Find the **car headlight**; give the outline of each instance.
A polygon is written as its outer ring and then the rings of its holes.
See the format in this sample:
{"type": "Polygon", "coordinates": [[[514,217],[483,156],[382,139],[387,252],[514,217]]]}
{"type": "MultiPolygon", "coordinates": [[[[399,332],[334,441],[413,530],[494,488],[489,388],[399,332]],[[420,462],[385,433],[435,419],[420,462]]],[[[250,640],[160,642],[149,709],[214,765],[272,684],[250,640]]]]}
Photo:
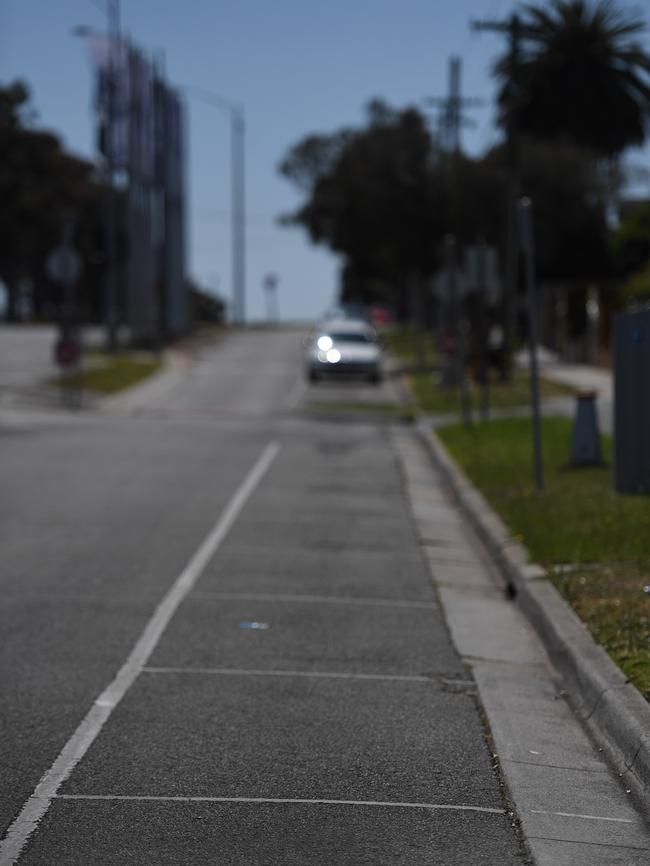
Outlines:
{"type": "Polygon", "coordinates": [[[318,339],[317,344],[318,348],[324,352],[328,351],[333,347],[333,342],[331,338],[327,335],[323,335],[318,339]]]}
{"type": "Polygon", "coordinates": [[[341,358],[341,354],[338,350],[334,348],[330,348],[326,354],[327,361],[334,364],[339,362],[341,358]]]}

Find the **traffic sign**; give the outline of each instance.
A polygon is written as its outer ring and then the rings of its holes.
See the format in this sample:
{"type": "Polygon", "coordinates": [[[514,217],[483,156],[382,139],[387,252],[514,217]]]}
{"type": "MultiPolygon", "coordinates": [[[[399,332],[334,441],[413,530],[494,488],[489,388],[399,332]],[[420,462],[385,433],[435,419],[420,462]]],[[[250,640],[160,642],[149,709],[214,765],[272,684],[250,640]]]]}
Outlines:
{"type": "Polygon", "coordinates": [[[46,262],[46,268],[48,276],[54,281],[64,286],[72,286],[77,280],[81,270],[81,258],[75,249],[69,244],[63,243],[52,251],[48,256],[46,262]]]}

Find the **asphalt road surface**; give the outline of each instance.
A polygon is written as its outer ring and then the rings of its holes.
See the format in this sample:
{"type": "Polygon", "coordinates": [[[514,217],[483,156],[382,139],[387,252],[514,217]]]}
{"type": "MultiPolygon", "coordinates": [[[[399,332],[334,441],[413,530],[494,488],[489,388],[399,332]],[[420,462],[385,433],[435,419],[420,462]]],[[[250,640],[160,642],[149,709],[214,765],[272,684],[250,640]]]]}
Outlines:
{"type": "Polygon", "coordinates": [[[26,413],[0,425],[2,559],[1,656],[0,819],[4,833],[0,862],[52,866],[259,864],[405,864],[520,865],[527,861],[493,763],[470,680],[449,637],[409,512],[402,475],[390,440],[391,412],[349,413],[349,405],[390,401],[390,386],[302,384],[299,330],[236,333],[201,354],[169,387],[154,388],[140,407],[64,415],[26,413]]]}

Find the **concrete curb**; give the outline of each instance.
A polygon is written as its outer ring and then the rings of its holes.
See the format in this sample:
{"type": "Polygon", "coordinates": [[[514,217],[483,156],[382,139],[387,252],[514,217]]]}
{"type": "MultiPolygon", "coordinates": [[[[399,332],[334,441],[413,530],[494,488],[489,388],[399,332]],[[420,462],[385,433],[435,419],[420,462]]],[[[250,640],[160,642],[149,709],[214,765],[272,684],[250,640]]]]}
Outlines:
{"type": "Polygon", "coordinates": [[[650,792],[650,706],[600,646],[596,644],[587,629],[547,578],[543,567],[530,562],[528,551],[515,540],[481,494],[466,477],[450,456],[432,429],[419,426],[419,435],[471,525],[492,556],[522,609],[542,640],[552,662],[565,681],[567,697],[580,718],[587,724],[621,775],[629,772],[628,781],[633,783],[639,794],[650,792]]]}

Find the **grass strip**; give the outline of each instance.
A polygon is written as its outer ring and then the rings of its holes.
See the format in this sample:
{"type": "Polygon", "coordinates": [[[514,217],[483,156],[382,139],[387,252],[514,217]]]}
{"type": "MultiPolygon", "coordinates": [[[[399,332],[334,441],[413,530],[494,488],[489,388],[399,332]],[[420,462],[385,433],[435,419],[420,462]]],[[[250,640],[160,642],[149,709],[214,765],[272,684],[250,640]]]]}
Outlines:
{"type": "Polygon", "coordinates": [[[415,417],[415,411],[410,407],[401,406],[397,404],[388,402],[372,402],[318,401],[313,401],[308,404],[308,409],[317,412],[334,412],[359,414],[360,413],[377,414],[393,416],[402,420],[413,421],[415,417]]]}
{"type": "Polygon", "coordinates": [[[160,361],[152,357],[148,357],[138,353],[126,353],[113,355],[93,355],[93,363],[100,361],[101,365],[79,372],[67,374],[48,380],[48,385],[67,388],[79,388],[100,394],[112,394],[128,388],[158,371],[162,366],[160,361]]]}
{"type": "MultiPolygon", "coordinates": [[[[442,368],[442,360],[434,345],[432,332],[405,326],[393,328],[385,334],[387,349],[409,367],[408,382],[422,410],[428,413],[447,413],[459,412],[461,407],[459,389],[455,387],[442,387],[440,383],[440,372],[442,368]]],[[[508,381],[501,381],[494,370],[489,370],[489,407],[499,410],[530,405],[530,378],[527,372],[517,369],[508,381]]],[[[545,398],[575,394],[575,389],[555,382],[540,377],[540,397],[545,398]]],[[[471,405],[474,411],[478,413],[482,397],[481,388],[468,368],[467,382],[471,405]]]]}
{"type": "MultiPolygon", "coordinates": [[[[426,372],[414,372],[408,377],[410,386],[415,395],[422,410],[429,413],[450,413],[460,411],[460,393],[458,388],[442,388],[438,380],[438,373],[426,372]]],[[[491,408],[499,410],[530,405],[530,378],[527,372],[517,370],[508,382],[502,382],[491,372],[489,384],[489,404],[491,408]]],[[[540,378],[540,397],[545,398],[575,394],[575,389],[540,378]]],[[[474,412],[478,413],[481,402],[481,388],[472,376],[468,374],[467,381],[471,405],[474,412]]]]}
{"type": "MultiPolygon", "coordinates": [[[[533,559],[546,567],[553,582],[605,649],[646,698],[650,700],[650,497],[621,495],[613,491],[610,466],[577,468],[569,467],[571,421],[559,418],[544,418],[542,427],[545,479],[545,490],[537,491],[534,485],[531,421],[524,418],[494,420],[465,429],[462,425],[448,425],[437,431],[450,453],[493,506],[517,540],[527,547],[533,559]]],[[[601,437],[606,463],[611,461],[611,438],[601,437]]]]}

